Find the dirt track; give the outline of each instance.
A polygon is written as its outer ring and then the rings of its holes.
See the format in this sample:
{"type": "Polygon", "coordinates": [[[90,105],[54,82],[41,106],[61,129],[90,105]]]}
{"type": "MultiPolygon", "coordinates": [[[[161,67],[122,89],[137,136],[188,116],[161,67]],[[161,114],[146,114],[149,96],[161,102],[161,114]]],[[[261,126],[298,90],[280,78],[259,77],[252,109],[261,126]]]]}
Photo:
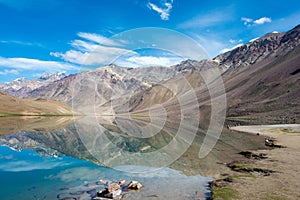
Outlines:
{"type": "Polygon", "coordinates": [[[265,200],[300,199],[300,124],[290,124],[288,125],[243,126],[232,127],[232,129],[240,131],[253,133],[255,134],[259,133],[268,137],[276,138],[278,144],[285,146],[287,148],[277,148],[270,150],[259,150],[254,153],[266,153],[268,157],[267,159],[258,160],[254,162],[253,166],[259,168],[272,170],[276,172],[268,176],[245,177],[236,179],[228,186],[237,190],[239,194],[238,199],[249,199],[253,200],[260,199],[265,200]]]}

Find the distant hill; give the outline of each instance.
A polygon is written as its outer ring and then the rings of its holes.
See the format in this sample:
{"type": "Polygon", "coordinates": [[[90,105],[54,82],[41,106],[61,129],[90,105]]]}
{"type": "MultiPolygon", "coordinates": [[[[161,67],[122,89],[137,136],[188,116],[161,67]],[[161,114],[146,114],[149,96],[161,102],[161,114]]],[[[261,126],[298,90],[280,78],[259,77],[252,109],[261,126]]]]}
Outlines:
{"type": "Polygon", "coordinates": [[[22,99],[0,92],[0,116],[4,116],[25,115],[71,115],[72,111],[71,107],[61,102],[51,100],[33,99],[22,99]]]}
{"type": "Polygon", "coordinates": [[[30,92],[45,85],[51,84],[52,83],[65,77],[66,75],[63,73],[54,73],[56,74],[49,73],[45,73],[38,78],[31,80],[27,80],[26,78],[22,77],[17,79],[10,82],[2,83],[0,83],[0,90],[4,92],[12,95],[18,97],[29,97],[30,92]]]}

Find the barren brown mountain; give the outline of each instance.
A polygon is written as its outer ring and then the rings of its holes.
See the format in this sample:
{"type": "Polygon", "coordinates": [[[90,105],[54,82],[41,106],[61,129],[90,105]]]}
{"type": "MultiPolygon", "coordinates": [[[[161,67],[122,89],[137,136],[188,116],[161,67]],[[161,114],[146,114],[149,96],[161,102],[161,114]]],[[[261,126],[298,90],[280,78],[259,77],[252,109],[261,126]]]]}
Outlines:
{"type": "Polygon", "coordinates": [[[52,100],[32,99],[22,99],[0,92],[0,116],[25,115],[72,115],[73,113],[71,107],[67,105],[64,103],[52,100]]]}

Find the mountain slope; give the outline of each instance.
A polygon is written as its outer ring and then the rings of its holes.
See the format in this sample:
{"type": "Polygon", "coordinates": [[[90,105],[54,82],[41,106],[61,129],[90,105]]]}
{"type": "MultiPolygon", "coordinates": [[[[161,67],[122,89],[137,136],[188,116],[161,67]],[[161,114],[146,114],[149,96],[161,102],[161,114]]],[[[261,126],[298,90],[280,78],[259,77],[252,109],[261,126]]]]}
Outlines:
{"type": "Polygon", "coordinates": [[[248,43],[242,46],[236,48],[231,51],[225,53],[218,56],[213,59],[214,60],[225,66],[229,68],[241,68],[253,65],[257,63],[264,62],[269,62],[278,57],[284,56],[290,52],[294,51],[296,47],[300,46],[300,24],[291,30],[285,33],[269,33],[262,37],[248,43]]]}
{"type": "Polygon", "coordinates": [[[0,83],[0,90],[11,95],[24,98],[24,97],[28,97],[28,94],[32,91],[36,89],[61,79],[67,76],[63,73],[58,73],[54,74],[48,73],[46,73],[36,79],[30,80],[25,79],[24,77],[20,78],[17,79],[11,82],[5,83],[0,83]]]}
{"type": "Polygon", "coordinates": [[[229,103],[228,108],[228,116],[240,116],[253,115],[260,116],[260,113],[266,113],[262,117],[269,118],[272,120],[276,120],[284,122],[281,118],[285,118],[285,122],[295,122],[294,119],[299,118],[300,112],[300,87],[299,89],[300,79],[298,72],[300,68],[300,48],[299,48],[287,55],[279,58],[268,64],[257,65],[247,69],[233,77],[228,77],[224,74],[224,81],[226,86],[229,103]]]}
{"type": "Polygon", "coordinates": [[[136,91],[142,90],[151,87],[152,84],[170,78],[175,73],[172,69],[164,67],[134,68],[136,69],[131,68],[121,67],[114,65],[109,65],[91,71],[83,72],[65,77],[59,80],[31,91],[28,95],[32,98],[38,98],[58,100],[67,103],[82,112],[88,113],[91,106],[89,106],[95,104],[101,105],[108,101],[113,97],[119,97],[126,94],[126,95],[131,94],[136,91]]]}
{"type": "Polygon", "coordinates": [[[73,114],[72,109],[67,105],[63,103],[57,101],[53,101],[38,99],[22,99],[12,96],[8,95],[4,93],[0,92],[0,116],[13,115],[69,115],[73,114]]]}
{"type": "Polygon", "coordinates": [[[246,64],[242,65],[232,64],[230,68],[222,75],[226,90],[228,102],[228,117],[246,116],[257,119],[263,123],[267,121],[285,123],[295,123],[300,114],[300,74],[298,73],[300,68],[300,25],[285,33],[275,33],[269,34],[251,43],[247,44],[219,57],[223,57],[223,62],[228,64],[228,58],[224,58],[229,55],[234,58],[240,56],[241,50],[247,48],[253,50],[243,54],[243,58],[249,58],[254,55],[256,51],[265,51],[259,55],[263,55],[254,62],[246,64]],[[253,45],[258,47],[255,49],[250,47],[253,45]],[[257,46],[258,44],[262,46],[257,46]]]}
{"type": "MultiPolygon", "coordinates": [[[[300,113],[300,25],[285,33],[272,33],[217,57],[213,60],[219,64],[219,69],[227,69],[222,75],[227,97],[227,115],[228,119],[249,123],[292,123],[299,122],[300,113]]],[[[208,90],[200,84],[196,90],[201,115],[200,118],[201,124],[205,124],[209,123],[211,108],[211,101],[212,99],[208,90]]],[[[155,102],[145,103],[154,97],[157,93],[149,96],[147,91],[142,101],[138,101],[142,108],[145,108],[147,104],[150,106],[155,104],[155,102]]],[[[176,97],[165,103],[165,106],[172,110],[176,110],[176,97]]],[[[171,81],[174,87],[182,87],[184,85],[171,79],[167,81],[171,81]]],[[[192,67],[193,63],[185,63],[184,68],[192,67]]],[[[135,112],[141,107],[135,105],[135,112]]],[[[179,111],[172,114],[175,115],[180,115],[179,111]]],[[[183,64],[179,67],[183,68],[183,64]]],[[[198,77],[198,81],[202,79],[198,77]]],[[[161,104],[161,101],[156,102],[161,104]]]]}

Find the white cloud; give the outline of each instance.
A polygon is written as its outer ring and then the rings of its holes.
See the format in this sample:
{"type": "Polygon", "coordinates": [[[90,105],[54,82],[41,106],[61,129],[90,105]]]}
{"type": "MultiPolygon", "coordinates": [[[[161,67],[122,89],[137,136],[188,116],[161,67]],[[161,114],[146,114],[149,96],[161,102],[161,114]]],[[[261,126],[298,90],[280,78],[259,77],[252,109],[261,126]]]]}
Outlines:
{"type": "Polygon", "coordinates": [[[82,65],[103,65],[111,63],[116,59],[121,56],[126,54],[133,55],[137,54],[133,51],[118,47],[127,42],[125,41],[116,41],[97,34],[91,33],[87,33],[79,32],[78,36],[89,41],[79,40],[75,40],[71,42],[72,49],[65,52],[50,52],[50,55],[55,57],[62,58],[64,61],[82,65]]]}
{"type": "Polygon", "coordinates": [[[254,24],[262,25],[260,24],[268,23],[272,22],[271,18],[266,17],[262,17],[262,18],[256,20],[255,19],[254,24]]]}
{"type": "Polygon", "coordinates": [[[74,50],[70,50],[64,53],[60,52],[50,52],[50,55],[58,58],[62,58],[65,61],[78,64],[84,64],[88,57],[89,57],[89,53],[85,53],[78,51],[74,50]]]}
{"type": "Polygon", "coordinates": [[[15,161],[9,161],[2,164],[0,164],[0,170],[4,171],[13,172],[20,172],[37,170],[46,169],[52,169],[57,167],[69,165],[71,163],[66,163],[62,161],[43,160],[39,162],[35,161],[25,160],[19,160],[15,161]]]}
{"type": "Polygon", "coordinates": [[[184,58],[176,57],[163,57],[145,56],[132,56],[124,60],[118,62],[116,63],[123,66],[132,67],[139,67],[156,66],[171,66],[179,63],[184,60],[182,59],[184,58]]]}
{"type": "Polygon", "coordinates": [[[96,169],[92,169],[85,167],[76,167],[68,169],[59,172],[59,173],[55,175],[51,175],[45,178],[53,180],[54,179],[60,179],[61,181],[68,182],[72,182],[80,180],[81,181],[92,180],[96,178],[101,177],[103,176],[103,172],[100,170],[96,169]]]}
{"type": "MultiPolygon", "coordinates": [[[[78,68],[79,67],[66,63],[59,62],[53,61],[46,61],[37,59],[23,58],[10,58],[0,57],[0,65],[1,67],[12,68],[15,70],[38,70],[53,71],[72,70],[77,70],[78,68]]],[[[17,72],[15,71],[14,71],[12,72],[17,72]]]]}
{"type": "Polygon", "coordinates": [[[51,52],[50,55],[61,58],[65,61],[82,65],[88,65],[107,64],[111,63],[116,59],[122,55],[129,54],[137,54],[134,52],[126,49],[111,47],[107,47],[99,45],[92,51],[85,49],[88,51],[80,51],[82,50],[80,47],[76,50],[70,50],[64,53],[58,52],[51,52]]]}
{"type": "Polygon", "coordinates": [[[113,40],[98,34],[91,33],[79,32],[78,35],[80,37],[87,40],[100,44],[110,46],[120,46],[121,44],[113,40]]]}
{"type": "Polygon", "coordinates": [[[169,2],[165,2],[164,4],[165,8],[158,7],[157,5],[150,2],[148,4],[149,8],[159,13],[162,20],[169,20],[170,13],[172,9],[173,5],[172,7],[173,0],[169,2]]]}
{"type": "Polygon", "coordinates": [[[237,43],[238,42],[240,43],[244,40],[241,39],[237,40],[231,39],[228,41],[232,44],[237,43]]]}
{"type": "Polygon", "coordinates": [[[271,18],[267,17],[263,17],[255,20],[250,18],[244,17],[241,18],[241,19],[244,23],[244,25],[251,26],[256,24],[257,25],[261,25],[263,24],[272,22],[271,18]]]}
{"type": "Polygon", "coordinates": [[[26,46],[34,46],[43,47],[43,45],[39,43],[33,42],[28,42],[16,40],[0,40],[0,43],[7,44],[14,44],[26,46]]]}
{"type": "Polygon", "coordinates": [[[221,55],[223,53],[225,53],[229,51],[233,50],[239,47],[243,46],[243,44],[241,43],[239,44],[238,44],[231,48],[225,48],[220,51],[221,55]]]}
{"type": "Polygon", "coordinates": [[[252,21],[253,23],[253,19],[244,17],[241,18],[241,19],[244,23],[244,25],[247,25],[251,23],[252,21]]]}
{"type": "MultiPolygon", "coordinates": [[[[89,41],[78,39],[71,41],[71,48],[65,52],[51,52],[49,55],[60,58],[67,62],[74,63],[81,65],[101,66],[113,63],[123,66],[134,67],[155,65],[168,66],[175,64],[181,61],[176,56],[172,56],[159,54],[157,55],[152,52],[148,55],[141,55],[136,51],[130,49],[140,49],[142,45],[147,46],[149,43],[153,48],[164,49],[171,49],[171,52],[177,52],[173,55],[179,55],[185,59],[199,59],[208,58],[207,54],[203,49],[203,53],[199,44],[192,40],[176,33],[168,31],[167,34],[163,29],[159,35],[157,31],[152,34],[153,38],[147,36],[145,40],[131,37],[124,35],[125,40],[118,38],[109,39],[111,45],[115,43],[124,45],[122,47],[118,46],[111,46],[100,44],[100,39],[97,45],[94,41],[98,40],[97,34],[91,33],[85,33],[84,38],[89,40],[89,41]],[[138,40],[137,45],[133,39],[138,40]],[[169,42],[171,41],[177,41],[175,42],[169,42]]],[[[145,36],[150,35],[147,31],[145,36]]],[[[83,33],[78,35],[83,36],[83,33]]]]}
{"type": "Polygon", "coordinates": [[[11,74],[15,75],[19,74],[19,71],[14,69],[10,70],[6,69],[4,71],[0,71],[0,75],[6,75],[11,74]]]}
{"type": "Polygon", "coordinates": [[[71,46],[81,51],[86,51],[90,52],[95,50],[98,46],[99,48],[99,45],[95,44],[80,40],[75,40],[71,42],[71,46]]]}

